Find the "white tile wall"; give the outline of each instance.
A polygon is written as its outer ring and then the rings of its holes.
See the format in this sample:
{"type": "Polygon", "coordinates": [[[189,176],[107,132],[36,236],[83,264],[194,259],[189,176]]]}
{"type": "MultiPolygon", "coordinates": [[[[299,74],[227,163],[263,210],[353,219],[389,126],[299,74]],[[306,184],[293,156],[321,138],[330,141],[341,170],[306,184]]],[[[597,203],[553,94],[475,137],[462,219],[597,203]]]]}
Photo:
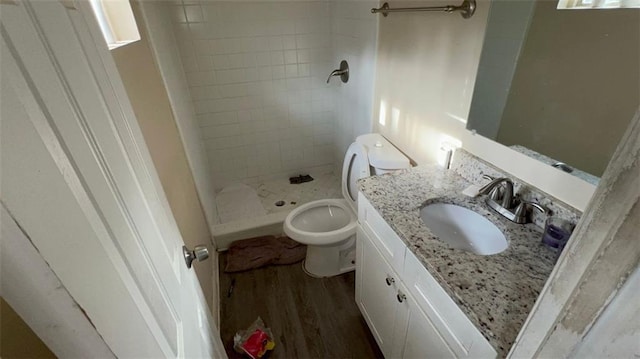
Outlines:
{"type": "Polygon", "coordinates": [[[346,149],[357,136],[372,131],[373,96],[374,92],[377,42],[377,30],[379,15],[371,15],[370,8],[379,7],[379,1],[373,0],[341,1],[332,1],[332,35],[334,54],[334,64],[343,59],[347,60],[350,66],[350,78],[348,83],[338,85],[336,96],[336,124],[334,153],[337,173],[341,170],[342,162],[346,149]]]}
{"type": "MultiPolygon", "coordinates": [[[[208,155],[215,187],[220,188],[232,182],[253,183],[305,173],[325,173],[333,171],[336,163],[336,107],[334,97],[338,84],[325,84],[329,72],[338,65],[333,46],[336,39],[332,32],[336,26],[332,18],[332,1],[273,1],[227,2],[226,1],[175,1],[164,4],[171,15],[174,31],[201,132],[208,155]]],[[[353,32],[373,30],[373,34],[366,34],[367,39],[373,39],[375,48],[375,27],[365,26],[340,31],[353,32]]],[[[358,114],[359,121],[371,121],[371,109],[367,108],[366,120],[358,114]]],[[[371,107],[366,101],[354,100],[354,105],[371,107]]],[[[373,69],[362,68],[373,73],[373,69]]]]}

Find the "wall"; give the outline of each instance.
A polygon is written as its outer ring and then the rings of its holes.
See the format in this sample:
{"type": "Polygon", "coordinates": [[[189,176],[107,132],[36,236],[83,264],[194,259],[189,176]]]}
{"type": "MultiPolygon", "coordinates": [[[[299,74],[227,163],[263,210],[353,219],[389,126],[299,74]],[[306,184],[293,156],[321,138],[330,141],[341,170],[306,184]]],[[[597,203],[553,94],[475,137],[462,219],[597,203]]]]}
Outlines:
{"type": "Polygon", "coordinates": [[[640,33],[637,29],[640,22],[640,10],[631,9],[586,11],[582,10],[556,10],[555,2],[537,1],[532,21],[514,78],[498,136],[498,141],[507,145],[520,144],[597,176],[602,174],[640,102],[640,33]]]}
{"type": "Polygon", "coordinates": [[[336,68],[342,59],[347,60],[350,66],[350,77],[348,83],[344,84],[337,78],[330,80],[338,85],[334,96],[334,106],[336,113],[336,124],[334,153],[336,168],[335,173],[341,174],[343,158],[348,147],[357,136],[372,131],[373,103],[373,95],[375,84],[375,72],[377,41],[377,31],[378,19],[370,13],[370,9],[379,6],[379,2],[375,0],[359,0],[351,1],[339,0],[331,2],[332,12],[332,39],[333,63],[336,68]]]}
{"type": "Polygon", "coordinates": [[[7,359],[18,358],[57,358],[20,317],[8,304],[1,296],[0,299],[0,357],[7,359]]]}
{"type": "MultiPolygon", "coordinates": [[[[380,15],[378,59],[376,87],[376,103],[374,120],[380,132],[389,138],[419,164],[436,162],[438,149],[443,136],[448,135],[460,140],[460,134],[464,131],[481,50],[488,11],[488,3],[480,1],[475,14],[471,19],[464,19],[458,14],[412,12],[392,14],[385,18],[380,15]]],[[[405,1],[393,4],[397,7],[429,6],[446,5],[448,1],[405,1]]]]}
{"type": "MultiPolygon", "coordinates": [[[[461,145],[470,152],[580,210],[585,209],[595,187],[480,136],[475,136],[465,129],[482,46],[489,6],[489,1],[480,0],[473,18],[465,20],[459,14],[431,13],[414,13],[392,14],[379,20],[378,51],[374,105],[374,118],[376,129],[388,138],[416,162],[420,164],[437,162],[442,141],[461,145]]],[[[448,1],[405,1],[394,3],[394,6],[447,5],[448,1]]]]}
{"type": "Polygon", "coordinates": [[[165,25],[172,20],[159,2],[142,1],[139,5],[145,21],[146,31],[149,35],[148,41],[152,49],[165,86],[185,151],[194,179],[201,203],[205,213],[211,232],[214,225],[218,223],[218,218],[213,185],[208,160],[196,118],[188,86],[172,28],[165,25]]]}
{"type": "Polygon", "coordinates": [[[329,1],[239,2],[198,1],[166,5],[174,20],[174,30],[212,171],[212,176],[216,189],[232,182],[252,183],[278,177],[287,177],[305,172],[331,172],[333,168],[334,113],[332,103],[332,86],[325,83],[327,74],[337,65],[331,63],[331,33],[330,5],[329,1]]]}
{"type": "MultiPolygon", "coordinates": [[[[148,43],[148,36],[143,25],[143,20],[137,2],[133,2],[132,7],[139,26],[141,40],[111,51],[127,92],[164,190],[176,221],[186,245],[191,248],[199,244],[207,244],[213,253],[211,235],[197,194],[194,182],[174,119],[168,97],[148,43]]],[[[217,268],[215,255],[209,260],[195,265],[195,270],[205,297],[211,309],[214,294],[213,283],[213,267],[217,268]]]]}
{"type": "Polygon", "coordinates": [[[637,304],[637,299],[640,294],[640,268],[636,268],[616,295],[603,312],[572,354],[576,358],[598,357],[605,358],[640,357],[640,347],[637,340],[640,333],[639,322],[640,324],[640,308],[637,304]]]}

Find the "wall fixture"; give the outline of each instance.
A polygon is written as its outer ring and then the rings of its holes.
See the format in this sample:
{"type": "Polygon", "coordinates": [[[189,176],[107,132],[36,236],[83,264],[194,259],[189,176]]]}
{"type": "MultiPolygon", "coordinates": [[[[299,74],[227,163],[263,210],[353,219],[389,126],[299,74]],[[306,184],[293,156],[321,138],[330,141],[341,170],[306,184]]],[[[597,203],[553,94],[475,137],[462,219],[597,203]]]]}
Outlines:
{"type": "Polygon", "coordinates": [[[451,164],[453,153],[457,147],[449,142],[442,142],[438,154],[437,158],[437,162],[442,168],[449,169],[451,164]]]}
{"type": "Polygon", "coordinates": [[[463,18],[467,19],[472,17],[475,11],[476,7],[476,0],[464,0],[462,4],[459,6],[450,5],[433,7],[426,7],[404,8],[390,8],[388,3],[386,2],[379,8],[372,8],[371,11],[373,13],[382,13],[384,17],[387,17],[389,12],[415,12],[438,11],[449,12],[460,11],[463,18]]]}
{"type": "Polygon", "coordinates": [[[346,60],[342,60],[340,63],[340,68],[332,71],[329,76],[327,80],[327,84],[329,83],[331,78],[334,76],[340,76],[340,78],[343,83],[347,83],[349,79],[349,66],[346,60]]]}

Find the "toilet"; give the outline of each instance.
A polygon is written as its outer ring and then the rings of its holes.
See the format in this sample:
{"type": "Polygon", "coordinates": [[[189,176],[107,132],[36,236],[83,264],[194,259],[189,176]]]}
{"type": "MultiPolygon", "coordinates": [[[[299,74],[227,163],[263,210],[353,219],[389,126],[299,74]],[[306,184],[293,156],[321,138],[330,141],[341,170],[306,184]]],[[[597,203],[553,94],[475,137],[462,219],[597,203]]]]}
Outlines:
{"type": "Polygon", "coordinates": [[[355,252],[357,217],[357,180],[372,175],[377,175],[401,169],[410,167],[409,159],[405,156],[380,134],[366,134],[357,137],[355,142],[350,145],[345,155],[342,171],[342,193],[344,198],[336,199],[323,199],[307,203],[291,211],[286,218],[283,225],[285,234],[292,239],[307,246],[307,252],[303,267],[307,274],[316,277],[328,277],[354,270],[355,266],[355,252]]]}

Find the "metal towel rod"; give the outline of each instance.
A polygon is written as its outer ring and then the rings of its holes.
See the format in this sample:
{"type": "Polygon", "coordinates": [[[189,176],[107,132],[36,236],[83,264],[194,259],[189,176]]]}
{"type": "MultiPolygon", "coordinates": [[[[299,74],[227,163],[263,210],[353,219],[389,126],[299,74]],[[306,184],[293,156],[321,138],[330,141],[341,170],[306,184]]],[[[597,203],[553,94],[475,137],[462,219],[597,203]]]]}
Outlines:
{"type": "Polygon", "coordinates": [[[384,17],[388,17],[388,13],[395,12],[414,12],[437,11],[449,12],[460,11],[463,18],[467,19],[473,16],[476,8],[476,0],[464,0],[462,4],[459,6],[450,5],[433,7],[426,7],[404,8],[397,8],[391,9],[386,1],[380,8],[372,8],[371,11],[373,13],[382,13],[384,17]]]}

